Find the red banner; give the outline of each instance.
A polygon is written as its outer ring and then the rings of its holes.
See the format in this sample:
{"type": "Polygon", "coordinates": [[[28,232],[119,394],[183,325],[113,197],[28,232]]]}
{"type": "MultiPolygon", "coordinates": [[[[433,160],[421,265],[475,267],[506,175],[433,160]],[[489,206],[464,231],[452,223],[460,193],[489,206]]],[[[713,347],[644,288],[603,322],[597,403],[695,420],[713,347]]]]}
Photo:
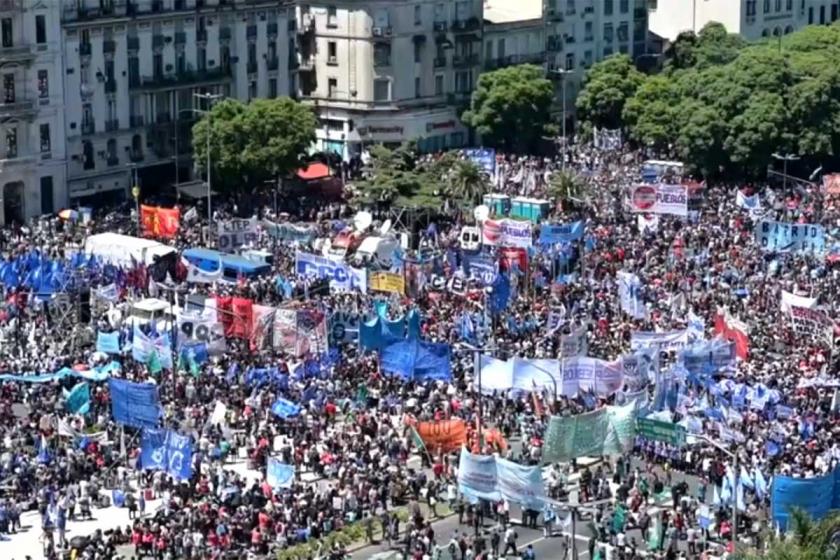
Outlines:
{"type": "Polygon", "coordinates": [[[500,266],[502,270],[512,270],[515,264],[522,273],[527,272],[528,268],[528,257],[527,250],[522,248],[508,247],[500,248],[500,266]]]}
{"type": "Polygon", "coordinates": [[[466,434],[466,426],[463,419],[450,419],[452,420],[428,421],[417,422],[416,429],[430,453],[435,454],[440,451],[447,453],[457,450],[466,443],[467,439],[466,434]]]}
{"type": "Polygon", "coordinates": [[[738,358],[744,360],[748,359],[749,353],[749,344],[748,327],[742,321],[735,319],[729,315],[728,311],[719,309],[715,316],[714,325],[714,330],[715,334],[723,336],[724,339],[735,343],[736,354],[738,358]]]}
{"type": "Polygon", "coordinates": [[[232,297],[228,296],[223,297],[215,297],[218,317],[218,321],[222,323],[225,337],[229,337],[232,336],[233,328],[233,322],[232,297]]]}
{"type": "Polygon", "coordinates": [[[173,238],[177,235],[180,224],[180,209],[176,208],[166,208],[141,205],[140,209],[142,229],[144,235],[161,238],[173,238]]]}
{"type": "Polygon", "coordinates": [[[235,297],[231,299],[231,308],[233,315],[232,319],[231,334],[232,337],[242,338],[246,339],[250,337],[251,328],[253,316],[253,304],[251,300],[245,298],[235,297]]]}

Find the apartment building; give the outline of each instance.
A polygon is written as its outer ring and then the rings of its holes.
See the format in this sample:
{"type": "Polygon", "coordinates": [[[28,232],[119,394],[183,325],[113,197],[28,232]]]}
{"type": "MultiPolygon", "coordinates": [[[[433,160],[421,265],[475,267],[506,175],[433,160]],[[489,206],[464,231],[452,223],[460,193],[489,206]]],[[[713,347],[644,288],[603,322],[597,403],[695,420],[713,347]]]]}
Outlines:
{"type": "Polygon", "coordinates": [[[459,108],[467,103],[481,67],[482,0],[420,1],[372,0],[362,3],[349,0],[337,0],[329,5],[299,1],[296,7],[296,37],[297,55],[293,65],[294,85],[302,101],[313,105],[319,117],[318,148],[347,157],[360,152],[364,145],[372,143],[397,144],[407,140],[417,140],[421,150],[428,151],[461,146],[468,142],[467,131],[458,118],[459,108]]]}
{"type": "Polygon", "coordinates": [[[244,100],[290,94],[289,55],[291,49],[287,8],[277,0],[65,0],[60,14],[64,47],[64,86],[68,197],[71,202],[122,200],[135,182],[144,188],[170,182],[187,181],[192,173],[191,127],[209,102],[195,96],[207,94],[244,100]]]}
{"type": "Polygon", "coordinates": [[[709,22],[718,22],[723,24],[729,32],[736,33],[751,41],[766,37],[779,36],[790,33],[806,25],[813,24],[828,24],[840,18],[840,0],[649,0],[649,19],[651,32],[667,41],[673,41],[683,31],[698,31],[709,22]]]}
{"type": "Polygon", "coordinates": [[[21,223],[25,218],[55,211],[65,200],[64,108],[62,86],[62,50],[60,24],[57,12],[49,7],[49,3],[30,0],[0,0],[0,72],[3,88],[0,106],[0,195],[1,201],[0,224],[21,223]]]}

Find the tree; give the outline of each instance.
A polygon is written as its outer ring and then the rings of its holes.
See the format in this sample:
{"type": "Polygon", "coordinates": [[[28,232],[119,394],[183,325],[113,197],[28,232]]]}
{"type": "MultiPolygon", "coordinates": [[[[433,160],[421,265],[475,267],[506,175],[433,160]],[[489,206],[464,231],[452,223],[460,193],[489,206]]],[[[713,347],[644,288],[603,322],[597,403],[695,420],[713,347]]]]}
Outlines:
{"type": "Polygon", "coordinates": [[[464,203],[473,205],[478,204],[482,196],[486,191],[488,187],[488,180],[483,170],[470,160],[458,160],[454,162],[449,170],[445,190],[446,194],[464,203]]]}
{"type": "Polygon", "coordinates": [[[840,515],[833,514],[819,521],[814,521],[804,511],[797,509],[792,511],[788,521],[787,535],[785,539],[771,538],[765,551],[760,553],[751,551],[737,551],[735,557],[739,560],[840,560],[840,547],[837,542],[837,536],[840,531],[840,515]]]}
{"type": "Polygon", "coordinates": [[[692,31],[681,32],[665,54],[665,66],[667,70],[674,70],[690,68],[704,69],[710,66],[727,64],[736,59],[740,52],[748,43],[740,35],[728,33],[723,25],[717,22],[708,22],[696,36],[692,31]]]}
{"type": "Polygon", "coordinates": [[[619,128],[623,125],[622,114],[626,101],[634,95],[644,79],[644,75],[635,68],[629,56],[617,53],[593,65],[586,73],[584,85],[579,94],[576,103],[580,118],[597,127],[611,129],[619,128]]]}
{"type": "Polygon", "coordinates": [[[393,205],[419,207],[440,207],[439,195],[442,189],[442,184],[426,166],[417,166],[416,147],[412,144],[405,144],[393,150],[381,145],[375,145],[370,151],[371,158],[366,170],[366,178],[354,185],[354,204],[363,207],[393,205]]]}
{"type": "Polygon", "coordinates": [[[232,99],[226,99],[218,103],[193,126],[193,145],[197,166],[206,161],[208,127],[210,134],[210,153],[214,187],[229,190],[254,187],[266,180],[289,174],[301,166],[307,151],[315,141],[315,130],[317,123],[314,113],[307,107],[289,98],[283,97],[270,99],[257,99],[248,104],[232,99]]]}
{"type": "Polygon", "coordinates": [[[665,147],[674,140],[679,129],[678,105],[680,101],[680,97],[674,85],[673,81],[664,76],[654,76],[645,80],[632,97],[626,101],[622,114],[623,120],[631,138],[643,145],[655,147],[661,149],[665,147]]]}
{"type": "Polygon", "coordinates": [[[583,200],[585,188],[583,182],[575,175],[565,170],[553,172],[550,177],[547,192],[551,200],[559,200],[574,205],[579,203],[583,200]]]}
{"type": "Polygon", "coordinates": [[[543,136],[556,134],[556,127],[550,123],[551,108],[554,98],[554,85],[546,79],[541,68],[531,65],[518,65],[480,74],[476,88],[472,95],[470,107],[461,117],[464,123],[476,129],[485,145],[502,149],[508,152],[528,152],[537,148],[543,136]]]}

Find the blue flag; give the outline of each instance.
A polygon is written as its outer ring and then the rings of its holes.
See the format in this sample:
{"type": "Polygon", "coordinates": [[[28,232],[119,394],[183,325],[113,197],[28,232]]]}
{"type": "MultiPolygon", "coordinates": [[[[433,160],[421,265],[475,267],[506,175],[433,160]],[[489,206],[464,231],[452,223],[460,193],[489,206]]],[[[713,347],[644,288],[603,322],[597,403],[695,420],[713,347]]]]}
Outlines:
{"type": "Polygon", "coordinates": [[[285,419],[295,417],[299,415],[301,411],[301,407],[298,405],[292,402],[282,398],[278,398],[273,404],[271,409],[274,414],[281,418],[285,419]]]}
{"type": "Polygon", "coordinates": [[[281,488],[291,488],[294,477],[294,467],[290,465],[285,464],[274,458],[268,458],[267,466],[266,479],[269,485],[274,489],[281,488]]]}
{"type": "Polygon", "coordinates": [[[181,435],[171,430],[153,429],[144,429],[141,438],[141,465],[144,470],[160,470],[179,480],[188,480],[192,475],[192,443],[189,437],[181,435]]]}
{"type": "Polygon", "coordinates": [[[119,340],[119,332],[115,331],[110,333],[106,333],[99,331],[97,334],[96,348],[97,352],[100,352],[108,354],[119,354],[121,351],[119,340]]]}
{"type": "Polygon", "coordinates": [[[65,403],[68,411],[74,414],[80,414],[84,415],[89,412],[90,404],[90,395],[89,384],[82,382],[74,386],[72,390],[65,394],[65,403]]]}
{"type": "Polygon", "coordinates": [[[149,383],[135,383],[124,380],[111,378],[109,382],[109,390],[111,398],[112,413],[115,421],[119,424],[123,424],[137,428],[151,428],[156,427],[162,414],[157,386],[149,383]]]}

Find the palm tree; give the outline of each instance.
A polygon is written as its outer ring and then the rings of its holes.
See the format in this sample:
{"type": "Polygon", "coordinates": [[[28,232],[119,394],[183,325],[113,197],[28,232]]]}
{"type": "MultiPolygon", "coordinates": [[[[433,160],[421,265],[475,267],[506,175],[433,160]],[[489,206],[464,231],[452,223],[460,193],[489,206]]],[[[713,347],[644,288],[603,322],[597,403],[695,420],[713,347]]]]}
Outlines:
{"type": "Polygon", "coordinates": [[[476,204],[480,201],[481,197],[487,190],[489,184],[486,175],[475,163],[470,160],[456,160],[449,171],[446,186],[446,194],[465,203],[476,204]]]}
{"type": "Polygon", "coordinates": [[[840,514],[833,514],[819,521],[812,520],[807,513],[797,508],[791,512],[788,522],[788,532],[784,538],[771,537],[764,552],[749,551],[741,551],[735,556],[740,560],[840,560],[840,514]]]}

